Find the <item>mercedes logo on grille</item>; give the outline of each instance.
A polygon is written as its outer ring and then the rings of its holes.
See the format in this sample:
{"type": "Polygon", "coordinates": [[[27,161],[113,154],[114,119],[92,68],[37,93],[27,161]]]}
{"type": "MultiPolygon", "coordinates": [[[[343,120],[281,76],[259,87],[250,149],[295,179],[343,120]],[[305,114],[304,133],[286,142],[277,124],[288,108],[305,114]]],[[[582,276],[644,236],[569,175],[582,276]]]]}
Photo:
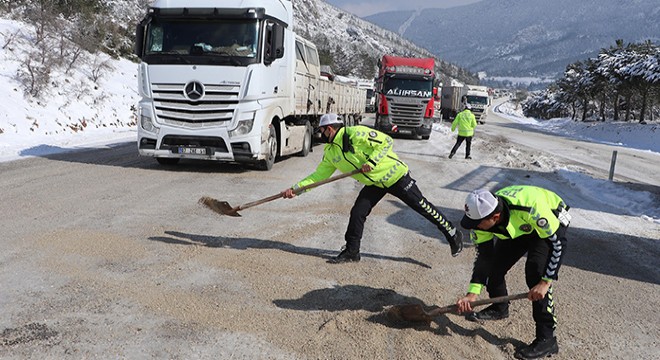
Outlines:
{"type": "Polygon", "coordinates": [[[202,98],[204,94],[204,88],[203,86],[200,82],[194,81],[187,84],[184,89],[184,92],[187,98],[191,100],[198,100],[202,98]]]}

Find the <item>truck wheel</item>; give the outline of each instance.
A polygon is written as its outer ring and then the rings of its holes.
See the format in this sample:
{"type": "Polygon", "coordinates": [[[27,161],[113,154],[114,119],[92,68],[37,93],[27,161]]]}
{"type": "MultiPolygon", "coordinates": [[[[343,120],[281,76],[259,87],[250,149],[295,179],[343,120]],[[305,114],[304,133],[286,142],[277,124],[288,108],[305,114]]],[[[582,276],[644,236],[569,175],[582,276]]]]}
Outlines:
{"type": "Polygon", "coordinates": [[[278,145],[276,133],[274,126],[270,124],[269,136],[267,140],[268,148],[268,152],[266,160],[260,160],[257,166],[260,170],[267,170],[265,171],[271,170],[274,164],[277,153],[278,145]]]}
{"type": "Polygon", "coordinates": [[[176,165],[179,161],[181,159],[177,158],[163,158],[160,157],[156,158],[156,160],[159,164],[164,165],[176,165]]]}
{"type": "Polygon", "coordinates": [[[312,140],[313,130],[311,125],[308,120],[308,122],[306,122],[306,129],[303,141],[302,149],[300,153],[298,154],[303,157],[309,156],[308,155],[311,149],[312,144],[312,140]]]}
{"type": "Polygon", "coordinates": [[[431,135],[423,135],[422,138],[424,140],[429,140],[430,136],[431,135]]]}

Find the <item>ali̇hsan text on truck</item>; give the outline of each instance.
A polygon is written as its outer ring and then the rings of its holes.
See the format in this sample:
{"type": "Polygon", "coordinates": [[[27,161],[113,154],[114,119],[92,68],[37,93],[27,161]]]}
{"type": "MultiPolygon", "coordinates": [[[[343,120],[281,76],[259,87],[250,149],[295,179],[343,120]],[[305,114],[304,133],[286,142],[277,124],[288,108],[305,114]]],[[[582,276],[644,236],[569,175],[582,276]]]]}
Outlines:
{"type": "Polygon", "coordinates": [[[137,26],[135,52],[141,61],[138,67],[138,87],[141,98],[139,103],[138,150],[140,155],[154,157],[162,164],[173,165],[181,159],[198,159],[253,164],[261,169],[270,170],[278,157],[294,154],[307,155],[311,149],[314,129],[323,113],[332,112],[342,115],[348,124],[359,122],[365,107],[365,93],[354,84],[335,81],[321,75],[317,49],[314,44],[293,33],[293,8],[290,0],[235,0],[217,1],[157,0],[150,7],[145,17],[137,26]]]}
{"type": "Polygon", "coordinates": [[[379,73],[376,84],[376,116],[375,125],[376,129],[391,134],[408,135],[423,139],[429,139],[433,122],[434,108],[435,74],[434,70],[435,62],[433,58],[409,58],[384,55],[379,64],[379,73]]]}

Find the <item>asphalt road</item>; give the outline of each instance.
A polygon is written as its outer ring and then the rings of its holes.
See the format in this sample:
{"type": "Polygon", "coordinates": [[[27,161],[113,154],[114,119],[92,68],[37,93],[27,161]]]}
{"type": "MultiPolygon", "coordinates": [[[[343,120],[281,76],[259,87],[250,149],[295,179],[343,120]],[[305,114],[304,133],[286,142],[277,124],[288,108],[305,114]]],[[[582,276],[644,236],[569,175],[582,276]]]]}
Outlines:
{"type": "MultiPolygon", "coordinates": [[[[512,304],[511,319],[481,326],[456,315],[441,316],[430,327],[406,326],[390,321],[382,311],[399,303],[451,304],[466,291],[475,250],[467,244],[462,256],[451,258],[447,243],[433,225],[392,197],[385,197],[373,210],[366,224],[361,263],[332,266],[325,262],[341,248],[350,208],[361,186],[350,178],[331,183],[291,200],[280,199],[242,211],[243,218],[217,216],[196,203],[205,194],[238,205],[276,194],[311,172],[322,156],[320,145],[307,157],[289,157],[266,173],[234,165],[186,161],[171,167],[160,166],[152,159],[138,157],[134,141],[97,149],[0,163],[0,249],[0,359],[156,358],[181,359],[454,359],[511,358],[516,347],[533,340],[533,329],[529,305],[525,300],[512,304]]],[[[429,141],[395,139],[395,150],[408,165],[423,194],[454,222],[461,217],[465,195],[475,188],[524,182],[561,190],[574,215],[569,249],[557,290],[561,305],[559,336],[562,358],[650,358],[657,353],[658,317],[654,304],[659,302],[658,240],[658,225],[617,206],[597,202],[573,188],[550,169],[530,165],[530,160],[549,155],[520,148],[516,150],[522,160],[518,168],[503,166],[496,152],[503,144],[489,135],[474,139],[474,160],[446,159],[454,136],[434,131],[429,141]]],[[[553,150],[555,141],[580,147],[588,157],[596,156],[600,145],[575,143],[536,133],[521,133],[492,118],[480,131],[510,133],[515,141],[541,143],[553,150]]],[[[507,280],[511,293],[525,291],[522,260],[507,280]]],[[[658,174],[660,163],[649,164],[649,174],[658,174]]]]}

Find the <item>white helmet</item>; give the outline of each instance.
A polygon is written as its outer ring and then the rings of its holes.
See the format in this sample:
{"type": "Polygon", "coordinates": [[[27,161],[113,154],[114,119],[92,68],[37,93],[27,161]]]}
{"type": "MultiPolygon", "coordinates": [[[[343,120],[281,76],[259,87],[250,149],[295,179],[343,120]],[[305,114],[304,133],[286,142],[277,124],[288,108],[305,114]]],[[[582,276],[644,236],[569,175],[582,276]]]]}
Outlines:
{"type": "Polygon", "coordinates": [[[343,124],[341,117],[336,114],[332,113],[328,113],[330,114],[324,114],[320,119],[319,127],[321,127],[336,124],[343,124]]]}

